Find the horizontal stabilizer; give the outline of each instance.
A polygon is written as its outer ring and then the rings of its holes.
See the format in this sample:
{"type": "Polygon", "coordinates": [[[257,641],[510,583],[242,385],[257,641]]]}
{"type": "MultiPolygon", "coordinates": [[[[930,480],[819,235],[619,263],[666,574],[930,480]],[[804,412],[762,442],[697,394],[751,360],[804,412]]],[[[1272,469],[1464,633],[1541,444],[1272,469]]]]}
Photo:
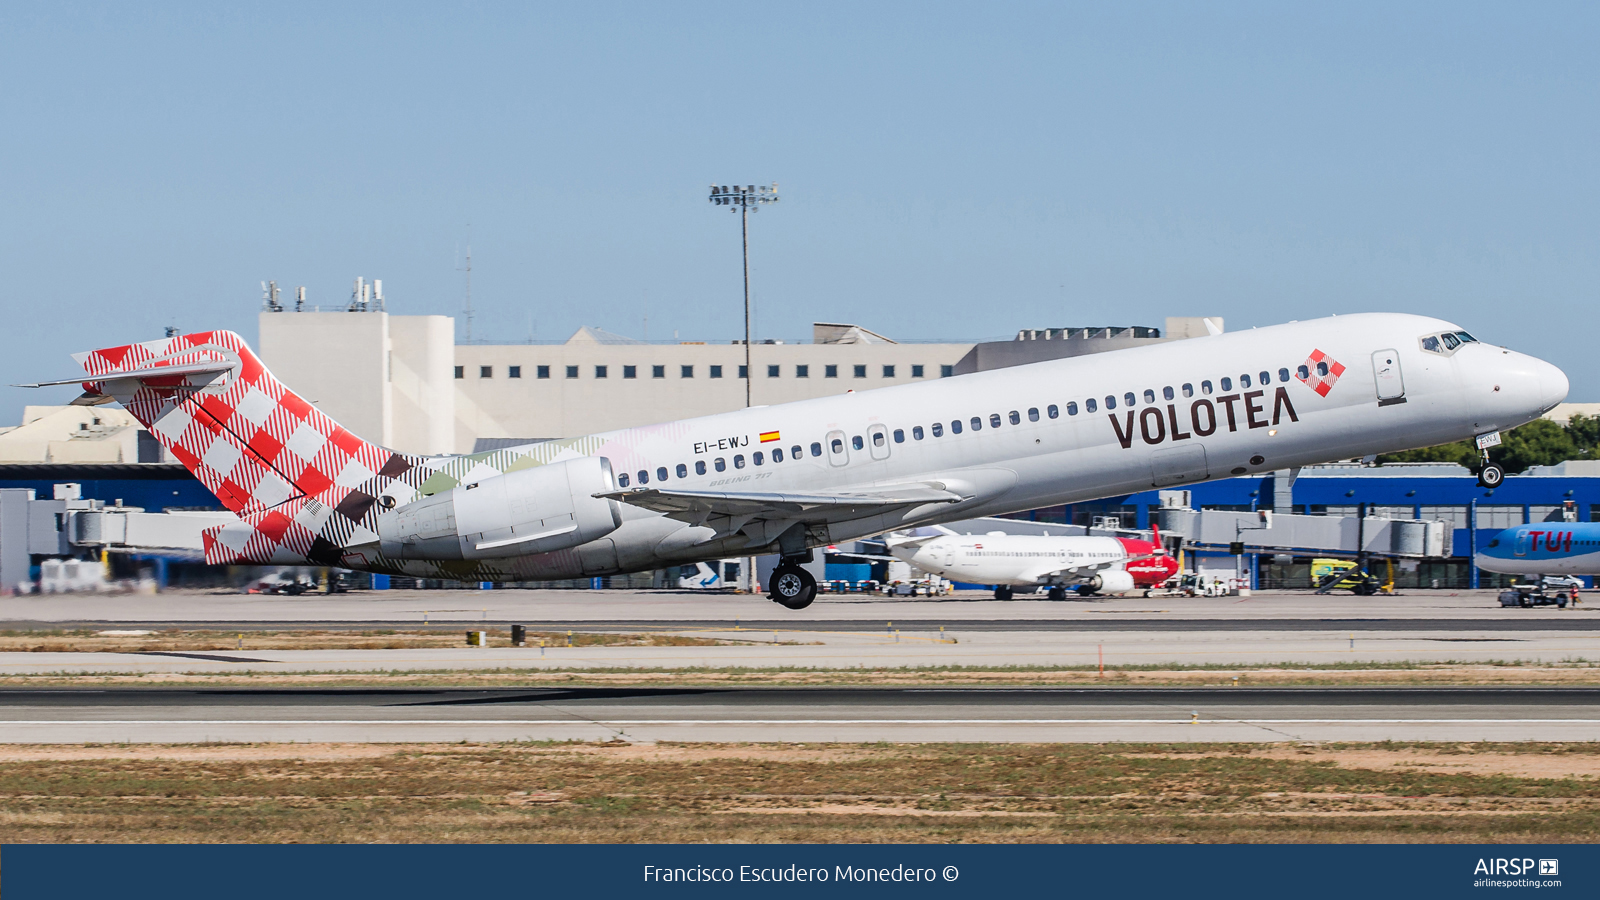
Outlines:
{"type": "Polygon", "coordinates": [[[100,375],[83,375],[65,379],[13,385],[17,387],[34,388],[73,384],[168,378],[200,374],[212,374],[230,371],[237,364],[224,360],[217,360],[175,365],[159,365],[125,371],[115,371],[100,375]]]}

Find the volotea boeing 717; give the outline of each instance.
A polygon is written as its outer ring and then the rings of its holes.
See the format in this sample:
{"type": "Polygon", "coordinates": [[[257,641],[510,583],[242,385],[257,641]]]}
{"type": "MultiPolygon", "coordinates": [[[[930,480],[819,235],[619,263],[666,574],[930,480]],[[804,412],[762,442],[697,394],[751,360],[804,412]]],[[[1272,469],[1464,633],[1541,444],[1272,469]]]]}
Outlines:
{"type": "Polygon", "coordinates": [[[1565,398],[1569,382],[1559,369],[1538,359],[1477,341],[1453,324],[1411,314],[1360,314],[1300,322],[696,418],[456,457],[426,457],[381,448],[344,429],[274,377],[237,334],[219,330],[76,354],[86,375],[48,384],[83,383],[82,404],[119,401],[239,519],[204,533],[205,559],[212,564],[318,565],[466,581],[542,580],[621,573],[741,555],[777,553],[782,561],[769,581],[773,599],[794,610],[810,605],[817,587],[801,564],[816,547],[901,529],[1461,440],[1531,421],[1565,398]]]}

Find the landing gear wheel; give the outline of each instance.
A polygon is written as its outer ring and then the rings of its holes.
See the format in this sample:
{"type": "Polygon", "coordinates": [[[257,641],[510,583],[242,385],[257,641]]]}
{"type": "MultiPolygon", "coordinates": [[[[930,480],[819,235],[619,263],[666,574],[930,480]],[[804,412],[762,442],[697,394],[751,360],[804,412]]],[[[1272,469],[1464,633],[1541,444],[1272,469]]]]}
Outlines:
{"type": "Polygon", "coordinates": [[[1496,488],[1503,483],[1505,476],[1503,469],[1496,464],[1488,463],[1480,471],[1478,477],[1479,485],[1486,488],[1496,488]]]}
{"type": "Polygon", "coordinates": [[[797,566],[780,565],[774,572],[771,578],[771,588],[770,599],[789,609],[796,610],[805,608],[813,602],[817,592],[816,582],[813,576],[806,570],[797,566]]]}
{"type": "Polygon", "coordinates": [[[994,598],[998,601],[1009,601],[1013,599],[1013,591],[1010,586],[1003,585],[995,587],[994,598]]]}
{"type": "Polygon", "coordinates": [[[1518,601],[1518,605],[1524,608],[1528,608],[1532,606],[1532,604],[1527,594],[1519,594],[1518,601]]]}
{"type": "Polygon", "coordinates": [[[1051,601],[1064,601],[1066,598],[1066,592],[1064,588],[1060,586],[1053,586],[1048,589],[1047,598],[1051,601]]]}
{"type": "Polygon", "coordinates": [[[1095,588],[1089,585],[1082,585],[1076,588],[1077,593],[1082,597],[1091,597],[1095,592],[1095,588]]]}

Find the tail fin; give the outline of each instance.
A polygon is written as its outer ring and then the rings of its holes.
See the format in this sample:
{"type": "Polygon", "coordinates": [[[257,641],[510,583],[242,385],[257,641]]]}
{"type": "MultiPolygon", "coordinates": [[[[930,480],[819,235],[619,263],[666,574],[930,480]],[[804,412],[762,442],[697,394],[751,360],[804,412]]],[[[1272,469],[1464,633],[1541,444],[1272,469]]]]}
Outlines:
{"type": "Polygon", "coordinates": [[[313,497],[358,521],[372,505],[378,476],[397,477],[412,466],[404,457],[353,435],[277,380],[236,333],[216,330],[73,355],[87,372],[86,397],[109,395],[125,407],[232,512],[245,516],[263,512],[297,497],[313,497]],[[347,497],[362,509],[345,510],[347,497]]]}

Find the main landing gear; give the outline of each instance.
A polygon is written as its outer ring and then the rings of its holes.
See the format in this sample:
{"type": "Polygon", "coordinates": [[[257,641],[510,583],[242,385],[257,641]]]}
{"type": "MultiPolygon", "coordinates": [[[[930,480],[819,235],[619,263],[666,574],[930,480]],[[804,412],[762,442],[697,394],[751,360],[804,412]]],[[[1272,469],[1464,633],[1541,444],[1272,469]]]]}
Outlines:
{"type": "Polygon", "coordinates": [[[791,610],[797,610],[805,608],[813,602],[817,593],[817,583],[811,573],[792,561],[784,560],[773,572],[770,578],[770,599],[791,610]]]}
{"type": "Polygon", "coordinates": [[[994,598],[998,601],[1009,601],[1013,599],[1013,590],[1011,586],[1005,585],[998,585],[994,591],[994,598]]]}
{"type": "Polygon", "coordinates": [[[1062,586],[1057,585],[1049,587],[1047,595],[1047,599],[1051,601],[1062,601],[1066,600],[1066,589],[1062,586]]]}

